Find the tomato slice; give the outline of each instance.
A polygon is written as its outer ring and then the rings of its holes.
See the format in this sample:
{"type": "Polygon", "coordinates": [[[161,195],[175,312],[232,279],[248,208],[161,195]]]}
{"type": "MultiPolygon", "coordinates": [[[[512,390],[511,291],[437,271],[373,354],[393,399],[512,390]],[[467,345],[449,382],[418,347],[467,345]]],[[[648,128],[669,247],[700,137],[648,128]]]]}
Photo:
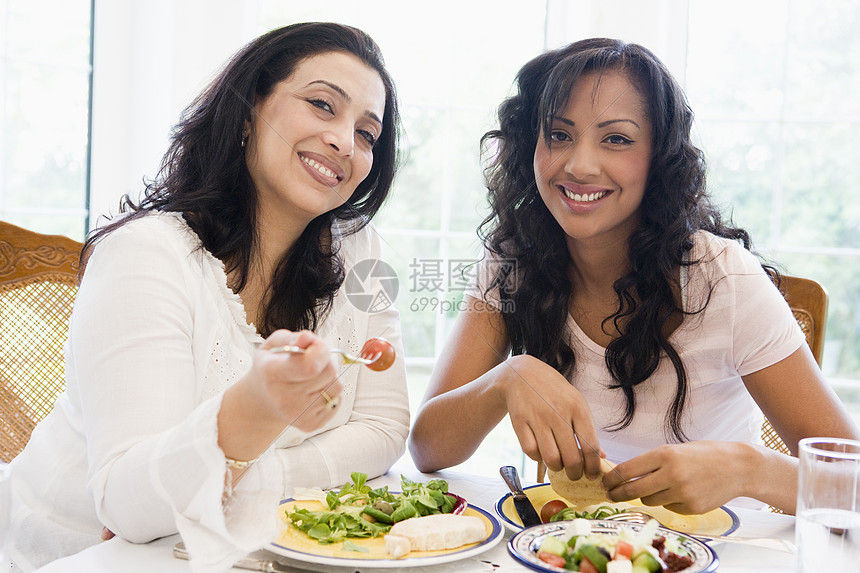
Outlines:
{"type": "Polygon", "coordinates": [[[627,542],[622,540],[618,540],[615,547],[613,555],[613,560],[618,560],[623,559],[628,560],[632,560],[633,551],[634,549],[633,545],[627,542]]]}
{"type": "Polygon", "coordinates": [[[599,573],[597,569],[588,559],[584,557],[581,561],[579,567],[580,565],[580,573],[599,573]]]}
{"type": "MultiPolygon", "coordinates": [[[[537,554],[538,559],[543,561],[550,565],[561,568],[565,568],[565,559],[558,555],[545,551],[539,551],[537,554]]],[[[593,573],[597,573],[596,571],[593,573]]]]}

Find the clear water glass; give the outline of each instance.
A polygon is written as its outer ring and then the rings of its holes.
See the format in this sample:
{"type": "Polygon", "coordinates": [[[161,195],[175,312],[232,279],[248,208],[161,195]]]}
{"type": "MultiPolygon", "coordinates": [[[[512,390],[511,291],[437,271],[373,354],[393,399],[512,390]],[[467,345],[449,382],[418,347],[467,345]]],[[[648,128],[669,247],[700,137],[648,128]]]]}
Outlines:
{"type": "Polygon", "coordinates": [[[796,528],[796,542],[798,550],[798,573],[837,572],[860,572],[860,441],[834,438],[807,438],[799,441],[799,474],[796,528]]]}

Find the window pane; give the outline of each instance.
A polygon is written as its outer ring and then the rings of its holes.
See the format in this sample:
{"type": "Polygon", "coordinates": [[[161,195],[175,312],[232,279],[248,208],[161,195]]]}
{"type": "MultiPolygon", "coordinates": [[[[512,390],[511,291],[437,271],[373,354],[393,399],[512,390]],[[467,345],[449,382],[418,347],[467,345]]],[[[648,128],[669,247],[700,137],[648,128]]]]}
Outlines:
{"type": "Polygon", "coordinates": [[[43,213],[39,212],[15,212],[7,218],[2,219],[18,226],[46,234],[53,234],[64,235],[82,243],[86,233],[85,220],[83,215],[77,213],[67,214],[60,212],[43,213]]]}
{"type": "Polygon", "coordinates": [[[783,247],[831,247],[860,248],[860,149],[856,145],[857,124],[831,123],[827,124],[793,124],[786,128],[786,152],[782,214],[783,236],[781,243],[783,247]]]}
{"type": "Polygon", "coordinates": [[[726,0],[719,2],[689,2],[689,41],[687,71],[688,94],[698,118],[718,115],[745,116],[761,120],[778,118],[782,99],[782,72],[784,68],[787,4],[784,0],[765,0],[752,2],[745,0],[726,0]]]}
{"type": "Polygon", "coordinates": [[[400,233],[381,233],[384,242],[383,253],[386,262],[394,268],[399,278],[399,293],[395,302],[401,316],[406,357],[430,357],[434,355],[436,313],[442,297],[445,277],[444,270],[444,262],[440,257],[440,242],[438,238],[419,237],[400,233]]]}
{"type": "Polygon", "coordinates": [[[443,126],[447,123],[448,111],[436,107],[403,105],[402,113],[405,132],[401,138],[401,157],[402,165],[387,203],[380,212],[377,225],[383,228],[437,230],[441,228],[441,212],[444,189],[440,175],[445,169],[448,156],[443,126]]]}
{"type": "Polygon", "coordinates": [[[447,240],[448,254],[447,272],[448,276],[444,307],[440,311],[440,335],[442,340],[446,340],[457,316],[462,307],[462,302],[465,291],[476,271],[476,265],[483,253],[483,248],[476,236],[469,238],[458,238],[447,240]]]}
{"type": "Polygon", "coordinates": [[[790,2],[790,33],[791,41],[788,45],[788,54],[786,76],[786,114],[790,116],[835,118],[839,116],[860,117],[860,69],[857,65],[860,60],[860,4],[855,0],[834,0],[826,2],[816,2],[807,0],[790,2]]]}
{"type": "Polygon", "coordinates": [[[91,2],[87,0],[14,0],[0,3],[4,34],[0,72],[0,106],[3,110],[0,133],[0,218],[41,232],[66,235],[83,240],[87,216],[88,138],[90,79],[91,2]]]}
{"type": "Polygon", "coordinates": [[[777,180],[778,126],[772,123],[747,123],[732,121],[702,121],[697,123],[696,132],[697,142],[705,152],[708,165],[708,184],[724,214],[731,215],[734,223],[748,230],[757,243],[767,243],[775,231],[773,222],[774,194],[777,180]]]}
{"type": "Polygon", "coordinates": [[[48,63],[55,66],[72,67],[86,70],[89,65],[90,37],[90,0],[11,0],[6,2],[7,24],[4,29],[5,41],[9,56],[18,59],[48,63]]]}
{"type": "MultiPolygon", "coordinates": [[[[452,182],[449,188],[451,193],[450,202],[450,228],[454,230],[475,233],[477,225],[489,212],[489,205],[487,201],[480,158],[480,136],[496,126],[495,116],[490,113],[481,113],[480,110],[462,109],[452,114],[453,123],[452,132],[458,137],[451,137],[450,149],[452,182]]],[[[502,95],[493,107],[486,108],[494,110],[501,101],[502,95]]]]}
{"type": "Polygon", "coordinates": [[[785,266],[786,273],[794,275],[813,277],[825,287],[829,296],[828,315],[822,368],[826,375],[844,379],[860,380],[860,268],[855,257],[846,256],[799,253],[781,253],[778,258],[785,266]]]}
{"type": "Polygon", "coordinates": [[[85,196],[82,191],[85,187],[87,138],[88,76],[79,71],[34,64],[12,62],[7,68],[8,83],[5,122],[7,130],[5,148],[8,173],[6,180],[5,203],[7,208],[32,208],[85,209],[85,196]],[[68,94],[62,98],[57,97],[58,93],[68,94]]]}

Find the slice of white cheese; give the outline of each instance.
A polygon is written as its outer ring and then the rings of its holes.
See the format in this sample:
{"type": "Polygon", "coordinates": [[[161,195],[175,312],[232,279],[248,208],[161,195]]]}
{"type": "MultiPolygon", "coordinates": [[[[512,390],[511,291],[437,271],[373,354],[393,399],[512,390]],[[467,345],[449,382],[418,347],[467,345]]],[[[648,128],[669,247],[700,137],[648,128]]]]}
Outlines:
{"type": "Polygon", "coordinates": [[[570,521],[562,522],[565,526],[565,533],[568,539],[573,536],[586,536],[591,534],[591,523],[588,519],[577,518],[570,521]]]}
{"type": "Polygon", "coordinates": [[[615,560],[608,562],[606,572],[609,573],[632,573],[632,562],[623,558],[622,560],[615,560]]]}
{"type": "Polygon", "coordinates": [[[486,529],[483,521],[479,517],[448,514],[437,514],[413,518],[396,523],[385,537],[386,543],[386,550],[394,557],[402,556],[402,552],[404,545],[401,538],[409,539],[410,551],[426,551],[452,549],[471,543],[482,541],[487,537],[486,529]]]}
{"type": "Polygon", "coordinates": [[[409,538],[398,535],[393,535],[389,533],[384,536],[386,551],[392,558],[398,559],[411,551],[411,542],[409,538]]]}

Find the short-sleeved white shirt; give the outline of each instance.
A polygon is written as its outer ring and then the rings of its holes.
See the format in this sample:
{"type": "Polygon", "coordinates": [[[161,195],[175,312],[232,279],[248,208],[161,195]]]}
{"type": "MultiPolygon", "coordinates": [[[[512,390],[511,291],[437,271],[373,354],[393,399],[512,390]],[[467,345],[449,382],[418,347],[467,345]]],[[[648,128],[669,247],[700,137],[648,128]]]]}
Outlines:
{"type": "MultiPolygon", "coordinates": [[[[683,362],[687,374],[688,392],[682,420],[683,431],[690,440],[713,440],[761,443],[762,413],[746,389],[741,377],[772,365],[787,357],[804,344],[804,336],[784,299],[763,270],[755,256],[734,241],[700,231],[695,235],[690,260],[699,262],[682,272],[682,299],[685,311],[694,312],[706,306],[702,312],[685,316],[682,324],[669,338],[683,362]]],[[[610,460],[619,463],[673,440],[667,428],[666,417],[676,391],[676,375],[670,360],[664,356],[654,374],[636,387],[636,411],[632,421],[624,430],[608,430],[623,417],[626,402],[621,389],[609,389],[612,380],[605,363],[605,349],[586,336],[570,315],[566,333],[577,358],[571,382],[584,396],[591,408],[601,444],[610,460]]],[[[484,297],[489,254],[481,263],[466,294],[498,306],[498,289],[490,290],[484,297]]]]}

